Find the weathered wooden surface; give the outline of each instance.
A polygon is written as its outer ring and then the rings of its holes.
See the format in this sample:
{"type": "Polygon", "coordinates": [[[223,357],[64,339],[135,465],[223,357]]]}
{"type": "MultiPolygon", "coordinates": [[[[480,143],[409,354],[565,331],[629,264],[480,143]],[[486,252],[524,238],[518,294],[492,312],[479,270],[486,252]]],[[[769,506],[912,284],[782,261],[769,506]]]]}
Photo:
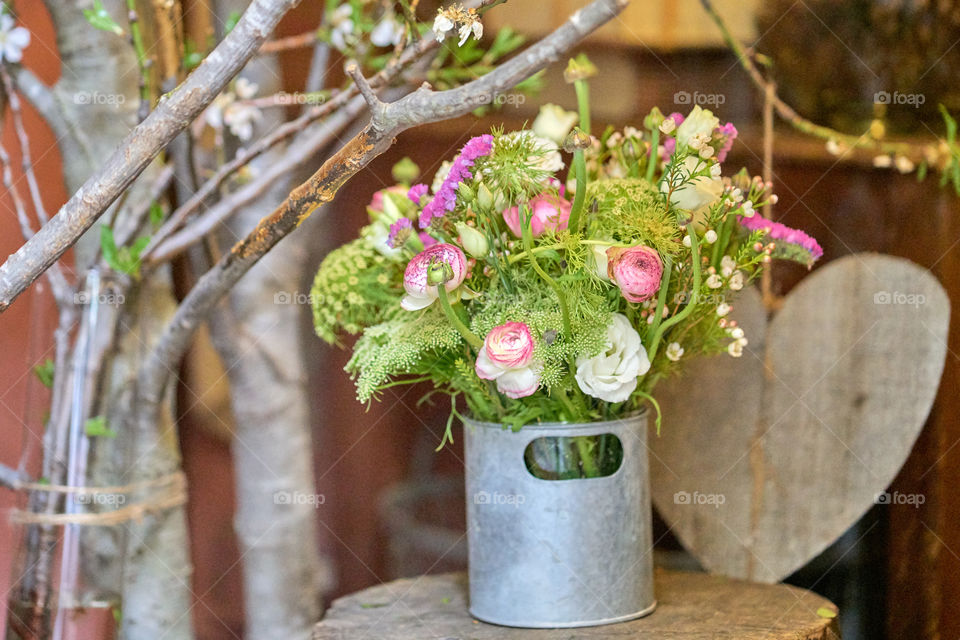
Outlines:
{"type": "Polygon", "coordinates": [[[400,580],[367,589],[335,601],[324,620],[314,629],[313,640],[425,640],[430,638],[446,640],[628,640],[715,640],[721,638],[734,640],[839,640],[836,620],[818,615],[818,610],[837,610],[833,604],[814,593],[786,585],[764,585],[697,573],[657,571],[656,575],[658,609],[648,617],[620,624],[586,628],[555,630],[512,629],[478,622],[467,613],[467,580],[465,574],[447,574],[400,580]]]}
{"type": "MultiPolygon", "coordinates": [[[[756,291],[747,291],[734,303],[734,313],[751,342],[739,360],[723,356],[692,364],[682,379],[658,388],[664,416],[661,438],[651,437],[651,472],[654,503],[683,543],[711,572],[772,583],[783,579],[825,549],[877,502],[902,466],[925,421],[937,390],[946,354],[949,302],[941,286],[929,272],[906,260],[875,254],[858,254],[836,260],[802,280],[769,325],[756,291]]],[[[891,501],[923,498],[886,494],[891,501]]]]}

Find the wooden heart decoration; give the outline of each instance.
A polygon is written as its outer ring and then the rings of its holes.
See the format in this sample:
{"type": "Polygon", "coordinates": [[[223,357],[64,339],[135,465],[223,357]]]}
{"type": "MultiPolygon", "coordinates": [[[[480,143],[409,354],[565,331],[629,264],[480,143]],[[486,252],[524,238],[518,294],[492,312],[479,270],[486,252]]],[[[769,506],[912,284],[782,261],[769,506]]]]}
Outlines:
{"type": "Polygon", "coordinates": [[[656,507],[682,542],[710,572],[765,582],[778,582],[814,558],[857,521],[889,486],[908,456],[934,401],[945,361],[950,303],[940,283],[926,270],[905,259],[876,254],[856,254],[833,261],[804,279],[787,297],[782,308],[769,324],[758,292],[750,287],[735,302],[733,315],[745,331],[750,343],[739,360],[725,355],[691,363],[684,375],[657,388],[663,412],[662,436],[650,438],[652,493],[656,507]]]}

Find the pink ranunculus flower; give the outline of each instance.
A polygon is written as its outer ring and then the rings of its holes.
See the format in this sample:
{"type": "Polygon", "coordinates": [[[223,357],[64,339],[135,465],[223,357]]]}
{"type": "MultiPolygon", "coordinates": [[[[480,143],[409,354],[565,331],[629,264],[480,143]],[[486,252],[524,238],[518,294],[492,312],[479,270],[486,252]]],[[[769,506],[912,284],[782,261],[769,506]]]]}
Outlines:
{"type": "MultiPolygon", "coordinates": [[[[573,205],[560,195],[556,195],[549,193],[541,193],[530,200],[529,205],[532,211],[531,228],[532,236],[538,237],[548,229],[555,230],[562,230],[567,228],[569,216],[573,205]]],[[[507,209],[503,212],[503,218],[509,228],[518,238],[522,236],[519,207],[515,206],[507,209]]]]}
{"type": "Polygon", "coordinates": [[[487,380],[496,380],[497,390],[514,399],[525,397],[534,394],[539,387],[542,363],[533,360],[534,341],[528,326],[520,322],[508,322],[492,329],[487,335],[476,360],[475,369],[478,377],[487,380]]]}
{"type": "Polygon", "coordinates": [[[456,290],[463,282],[467,273],[467,263],[465,255],[461,249],[453,245],[445,243],[438,243],[417,254],[407,265],[404,275],[404,286],[406,294],[401,301],[402,308],[410,311],[422,309],[433,303],[438,297],[438,285],[428,285],[428,274],[431,264],[442,262],[450,267],[452,274],[451,279],[445,283],[445,289],[449,292],[456,290]]]}
{"type": "Polygon", "coordinates": [[[663,273],[663,264],[660,257],[654,249],[641,245],[626,248],[612,247],[606,251],[609,259],[607,267],[610,279],[618,285],[624,298],[630,302],[637,303],[650,299],[659,291],[663,273]]]}

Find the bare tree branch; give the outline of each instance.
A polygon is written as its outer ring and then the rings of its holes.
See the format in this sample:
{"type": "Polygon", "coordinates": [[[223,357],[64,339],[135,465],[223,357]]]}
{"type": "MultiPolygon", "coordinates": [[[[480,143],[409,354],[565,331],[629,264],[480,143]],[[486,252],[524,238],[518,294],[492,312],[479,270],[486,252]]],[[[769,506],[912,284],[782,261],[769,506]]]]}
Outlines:
{"type": "Polygon", "coordinates": [[[0,464],[0,485],[9,489],[16,490],[25,482],[29,482],[29,478],[24,474],[17,470],[6,465],[0,464]]]}
{"type": "Polygon", "coordinates": [[[268,37],[280,19],[299,0],[253,0],[236,26],[177,89],[160,100],[155,110],[129,134],[122,144],[101,167],[70,199],[55,216],[0,267],[0,313],[64,253],[99,217],[107,208],[134,180],[155,156],[213,100],[268,37]]]}
{"type": "Polygon", "coordinates": [[[437,92],[425,86],[393,103],[381,103],[376,97],[371,121],[363,130],[323,164],[309,180],[293,190],[287,200],[268,216],[200,279],[181,304],[170,324],[142,366],[138,377],[141,396],[141,411],[151,413],[161,399],[171,367],[180,360],[190,341],[193,332],[223,295],[261,258],[320,206],[331,201],[339,188],[349,179],[392,145],[396,135],[412,127],[469,113],[474,108],[478,96],[495,95],[509,89],[554,61],[588,34],[611,19],[624,9],[630,0],[595,0],[591,4],[575,13],[554,32],[486,75],[458,88],[437,92]]]}

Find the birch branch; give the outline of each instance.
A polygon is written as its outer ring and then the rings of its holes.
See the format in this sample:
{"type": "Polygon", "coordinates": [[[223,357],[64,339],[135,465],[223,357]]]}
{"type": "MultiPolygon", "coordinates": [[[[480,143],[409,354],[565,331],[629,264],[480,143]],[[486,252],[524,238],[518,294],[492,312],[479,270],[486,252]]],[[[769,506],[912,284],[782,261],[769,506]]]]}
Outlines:
{"type": "Polygon", "coordinates": [[[0,312],[6,309],[25,289],[62,256],[136,178],[156,155],[212,101],[260,47],[286,12],[297,4],[299,0],[254,0],[235,27],[176,90],[161,99],[154,111],[126,137],[120,146],[100,168],[70,199],[57,214],[0,267],[0,312]]]}
{"type": "Polygon", "coordinates": [[[196,328],[228,290],[262,257],[322,205],[331,201],[339,188],[350,178],[390,147],[398,134],[413,127],[463,115],[473,110],[479,96],[496,95],[516,85],[554,61],[588,34],[613,18],[625,8],[630,0],[594,0],[591,4],[576,12],[554,32],[484,76],[458,88],[437,92],[425,86],[391,104],[381,102],[354,68],[350,70],[369,101],[371,119],[368,125],[322,165],[310,179],[292,191],[289,197],[219,260],[217,264],[200,279],[181,304],[175,316],[142,366],[138,377],[143,412],[151,412],[161,398],[173,363],[179,362],[196,328]]]}

